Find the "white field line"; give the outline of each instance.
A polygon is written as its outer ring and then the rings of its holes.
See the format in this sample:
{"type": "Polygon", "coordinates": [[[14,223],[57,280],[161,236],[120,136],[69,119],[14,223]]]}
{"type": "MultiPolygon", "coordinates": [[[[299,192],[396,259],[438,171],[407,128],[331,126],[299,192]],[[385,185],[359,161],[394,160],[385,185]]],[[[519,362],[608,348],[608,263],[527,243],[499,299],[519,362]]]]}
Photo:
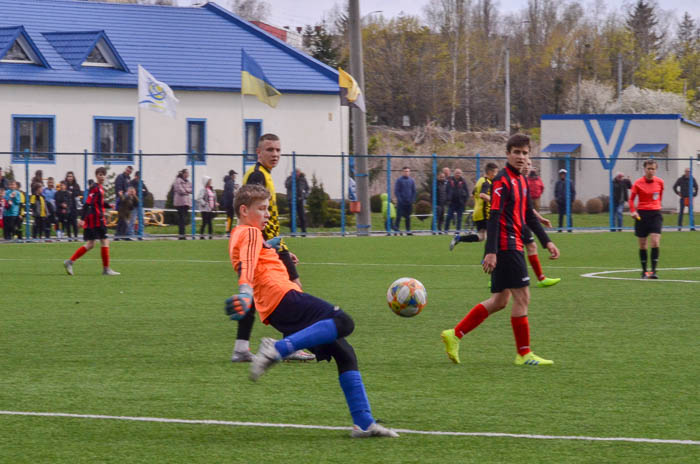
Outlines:
{"type": "MultiPolygon", "coordinates": [[[[694,280],[685,280],[663,279],[644,279],[636,278],[614,277],[609,277],[608,274],[632,272],[640,272],[639,269],[627,269],[623,270],[614,270],[595,272],[584,274],[580,277],[589,278],[635,281],[654,282],[670,282],[693,283],[700,283],[700,281],[694,280]]],[[[658,271],[669,271],[692,270],[698,270],[700,267],[686,267],[682,268],[668,268],[658,269],[658,271]]]]}
{"type": "MultiPolygon", "coordinates": [[[[175,419],[167,418],[122,416],[61,413],[14,411],[0,411],[0,415],[17,416],[51,417],[85,419],[112,420],[199,425],[214,425],[246,427],[289,428],[340,431],[351,431],[352,427],[296,424],[210,420],[175,419]]],[[[408,434],[450,436],[483,437],[559,440],[599,441],[610,442],[625,442],[659,444],[672,444],[700,446],[700,441],[693,440],[615,437],[566,436],[532,434],[501,433],[493,432],[460,432],[438,431],[425,431],[406,429],[393,429],[398,432],[408,434]]]]}

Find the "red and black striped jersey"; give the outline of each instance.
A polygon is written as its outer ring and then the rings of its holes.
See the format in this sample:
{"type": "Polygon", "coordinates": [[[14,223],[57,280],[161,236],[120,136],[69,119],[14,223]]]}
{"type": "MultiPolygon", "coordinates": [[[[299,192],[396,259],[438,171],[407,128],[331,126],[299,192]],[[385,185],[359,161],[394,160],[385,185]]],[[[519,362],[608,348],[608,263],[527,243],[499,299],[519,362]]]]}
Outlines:
{"type": "Polygon", "coordinates": [[[508,163],[505,168],[499,172],[493,181],[491,197],[491,208],[487,231],[486,254],[506,250],[523,251],[522,230],[526,223],[532,231],[540,240],[544,247],[550,240],[532,210],[532,203],[529,199],[527,179],[508,163]]]}
{"type": "Polygon", "coordinates": [[[106,226],[105,212],[110,206],[105,200],[104,190],[103,186],[96,182],[90,189],[83,207],[82,218],[83,219],[85,228],[94,228],[102,226],[106,226]]]}

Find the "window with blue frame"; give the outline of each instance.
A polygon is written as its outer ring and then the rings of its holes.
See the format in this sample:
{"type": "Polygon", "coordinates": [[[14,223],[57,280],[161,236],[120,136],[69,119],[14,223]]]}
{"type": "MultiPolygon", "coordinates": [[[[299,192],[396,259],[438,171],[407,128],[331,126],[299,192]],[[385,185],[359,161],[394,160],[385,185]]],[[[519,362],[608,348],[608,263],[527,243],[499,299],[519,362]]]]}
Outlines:
{"type": "Polygon", "coordinates": [[[95,161],[124,162],[133,162],[133,129],[134,123],[133,118],[95,118],[95,145],[94,149],[95,153],[95,161]]]}
{"type": "Polygon", "coordinates": [[[19,162],[24,161],[25,153],[28,153],[30,162],[55,162],[54,147],[54,122],[55,120],[53,116],[14,116],[13,121],[14,127],[13,162],[19,162]]]}
{"type": "Polygon", "coordinates": [[[246,120],[244,129],[245,135],[245,144],[244,148],[246,153],[245,160],[245,166],[255,164],[257,160],[256,150],[257,148],[259,139],[262,134],[262,120],[246,120]]]}
{"type": "Polygon", "coordinates": [[[200,164],[205,164],[206,160],[206,121],[202,119],[187,119],[188,129],[188,136],[187,143],[188,163],[191,163],[193,158],[195,163],[200,164]]]}

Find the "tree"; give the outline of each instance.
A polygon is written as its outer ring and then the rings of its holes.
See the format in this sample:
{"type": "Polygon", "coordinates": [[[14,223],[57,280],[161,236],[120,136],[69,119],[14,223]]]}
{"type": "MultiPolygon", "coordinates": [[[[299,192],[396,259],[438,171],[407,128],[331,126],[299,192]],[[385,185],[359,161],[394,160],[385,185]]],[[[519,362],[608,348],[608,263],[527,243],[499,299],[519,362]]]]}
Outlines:
{"type": "Polygon", "coordinates": [[[264,0],[225,0],[227,8],[248,21],[258,20],[256,21],[265,21],[269,15],[270,11],[270,6],[268,2],[264,0]]]}
{"type": "Polygon", "coordinates": [[[633,85],[627,88],[623,91],[620,103],[615,102],[608,108],[608,112],[615,113],[651,114],[668,113],[682,114],[686,112],[687,104],[683,96],[674,93],[640,88],[633,85]]]}
{"type": "Polygon", "coordinates": [[[665,34],[658,30],[658,19],[657,19],[654,5],[644,0],[638,0],[633,10],[628,17],[626,21],[626,28],[633,34],[635,42],[635,51],[638,58],[652,54],[656,54],[659,50],[660,46],[665,34]]]}
{"type": "Polygon", "coordinates": [[[327,30],[325,22],[314,26],[307,25],[303,34],[303,41],[304,47],[308,50],[310,55],[322,62],[334,68],[345,65],[341,58],[341,51],[340,46],[335,43],[337,39],[327,30]]]}

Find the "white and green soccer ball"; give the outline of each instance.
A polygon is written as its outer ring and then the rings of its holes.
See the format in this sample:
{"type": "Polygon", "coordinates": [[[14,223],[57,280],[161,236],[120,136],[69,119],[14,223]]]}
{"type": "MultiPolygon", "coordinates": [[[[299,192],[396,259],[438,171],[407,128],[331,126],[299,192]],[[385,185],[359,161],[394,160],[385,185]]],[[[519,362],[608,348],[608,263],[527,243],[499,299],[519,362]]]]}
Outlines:
{"type": "Polygon", "coordinates": [[[397,280],[391,284],[387,292],[387,301],[388,305],[395,314],[404,317],[413,317],[420,313],[427,303],[427,293],[422,283],[414,278],[405,277],[397,280]]]}

